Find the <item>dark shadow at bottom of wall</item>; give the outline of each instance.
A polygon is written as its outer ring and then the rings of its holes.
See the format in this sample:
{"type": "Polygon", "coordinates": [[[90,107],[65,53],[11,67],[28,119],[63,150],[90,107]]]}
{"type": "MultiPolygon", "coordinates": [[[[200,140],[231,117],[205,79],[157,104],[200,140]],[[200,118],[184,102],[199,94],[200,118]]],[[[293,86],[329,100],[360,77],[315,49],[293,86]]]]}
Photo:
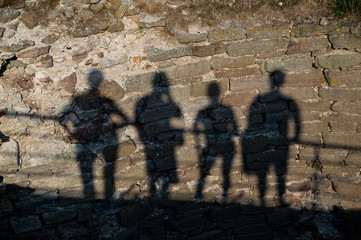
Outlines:
{"type": "Polygon", "coordinates": [[[224,204],[196,201],[181,201],[154,199],[117,200],[113,199],[88,201],[74,198],[60,198],[56,195],[45,191],[41,193],[29,188],[22,188],[15,185],[5,185],[0,190],[0,212],[1,216],[0,229],[0,239],[118,239],[242,239],[293,239],[297,240],[306,239],[360,239],[361,229],[361,211],[346,211],[336,208],[328,212],[313,210],[296,210],[287,206],[277,207],[259,207],[250,205],[230,204],[224,204]]]}

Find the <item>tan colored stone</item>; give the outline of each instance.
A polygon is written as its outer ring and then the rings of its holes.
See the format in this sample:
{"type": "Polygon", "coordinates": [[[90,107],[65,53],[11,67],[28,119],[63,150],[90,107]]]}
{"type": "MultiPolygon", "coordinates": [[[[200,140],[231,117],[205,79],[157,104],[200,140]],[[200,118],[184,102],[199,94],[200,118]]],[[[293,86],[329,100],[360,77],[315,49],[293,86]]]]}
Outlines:
{"type": "Polygon", "coordinates": [[[232,106],[247,106],[253,102],[254,98],[258,95],[256,91],[254,90],[250,90],[248,91],[242,91],[228,94],[224,96],[222,100],[222,104],[232,106]]]}
{"type": "Polygon", "coordinates": [[[360,64],[361,62],[361,54],[356,52],[336,51],[338,52],[333,52],[322,55],[316,56],[316,59],[318,63],[322,68],[331,69],[343,68],[355,66],[360,64]]]}
{"type": "Polygon", "coordinates": [[[26,12],[21,15],[20,19],[28,28],[32,28],[36,26],[38,24],[38,20],[37,16],[36,16],[33,14],[29,12],[26,12]]]}
{"type": "Polygon", "coordinates": [[[351,132],[356,133],[357,127],[357,123],[347,122],[330,122],[330,126],[331,132],[351,132]]]}
{"type": "Polygon", "coordinates": [[[177,39],[179,43],[184,43],[197,42],[201,42],[207,40],[207,33],[188,33],[180,31],[177,31],[175,34],[175,38],[177,39]]]}
{"type": "Polygon", "coordinates": [[[334,49],[342,49],[357,50],[361,51],[361,41],[360,37],[342,36],[335,36],[330,38],[332,45],[334,49]]]}
{"type": "Polygon", "coordinates": [[[113,81],[110,81],[106,80],[103,84],[99,90],[100,90],[100,94],[101,94],[106,97],[111,99],[114,101],[118,101],[124,97],[124,91],[122,87],[116,82],[112,80],[113,81]]]}
{"type": "Polygon", "coordinates": [[[360,148],[361,146],[361,134],[357,133],[333,133],[332,132],[324,134],[324,142],[326,146],[342,148],[360,148]]]}
{"type": "Polygon", "coordinates": [[[201,75],[208,73],[211,69],[210,67],[210,63],[207,61],[202,60],[197,62],[191,63],[186,63],[188,64],[173,66],[162,70],[167,78],[172,79],[177,79],[194,76],[201,75]]]}
{"type": "Polygon", "coordinates": [[[289,27],[287,26],[282,26],[278,27],[256,27],[247,29],[247,36],[257,39],[273,39],[278,38],[289,37],[290,33],[289,32],[289,27]]]}
{"type": "MultiPolygon", "coordinates": [[[[361,114],[361,107],[359,103],[357,102],[348,102],[338,101],[333,104],[332,105],[331,109],[336,112],[339,113],[360,114],[361,114]]],[[[353,120],[355,120],[355,117],[352,117],[353,120]]]]}
{"type": "Polygon", "coordinates": [[[361,72],[360,70],[356,70],[342,71],[334,69],[330,69],[326,74],[327,77],[329,82],[330,86],[335,87],[357,88],[361,87],[361,84],[359,80],[358,81],[360,74],[361,76],[361,72]]]}
{"type": "Polygon", "coordinates": [[[267,54],[275,52],[280,51],[284,53],[285,52],[287,47],[288,41],[284,39],[273,39],[267,40],[261,39],[263,40],[249,40],[236,42],[232,42],[227,45],[227,53],[231,56],[235,57],[236,56],[241,56],[259,54],[267,54]]]}
{"type": "Polygon", "coordinates": [[[66,91],[70,93],[74,93],[75,87],[77,81],[77,77],[75,72],[73,73],[59,81],[59,85],[66,91]]]}
{"type": "Polygon", "coordinates": [[[246,37],[245,30],[241,28],[227,28],[223,29],[217,29],[213,30],[208,33],[208,39],[210,42],[227,41],[231,41],[245,39],[246,37]]]}
{"type": "Polygon", "coordinates": [[[311,54],[297,54],[293,55],[289,55],[284,57],[273,58],[266,60],[265,64],[265,68],[267,72],[271,72],[276,70],[289,71],[295,71],[305,69],[311,69],[313,61],[311,56],[309,55],[311,54]]]}
{"type": "Polygon", "coordinates": [[[259,67],[257,66],[251,66],[253,67],[241,68],[231,68],[227,69],[217,70],[215,74],[217,78],[236,77],[246,76],[253,75],[259,75],[260,73],[259,67]]]}
{"type": "Polygon", "coordinates": [[[291,38],[289,43],[288,48],[286,53],[289,54],[300,53],[318,51],[325,50],[330,48],[330,44],[328,40],[327,36],[316,36],[318,37],[298,38],[291,38]]]}
{"type": "Polygon", "coordinates": [[[218,70],[218,69],[227,68],[242,68],[255,64],[255,58],[253,57],[248,56],[244,57],[231,57],[217,56],[213,56],[211,60],[211,64],[212,68],[218,70]]]}
{"type": "Polygon", "coordinates": [[[306,37],[323,35],[330,34],[340,34],[349,32],[349,28],[346,26],[341,26],[343,25],[336,23],[338,22],[333,22],[333,23],[323,26],[318,25],[314,24],[300,24],[292,27],[291,32],[291,36],[300,37],[306,37]]]}
{"type": "Polygon", "coordinates": [[[345,102],[350,101],[350,102],[359,101],[361,100],[361,91],[360,89],[352,88],[321,88],[319,92],[320,97],[324,100],[337,101],[341,101],[345,102]]]}
{"type": "Polygon", "coordinates": [[[247,90],[264,89],[270,89],[268,77],[264,75],[247,75],[249,76],[237,77],[231,77],[230,82],[230,90],[233,91],[247,90]]]}
{"type": "Polygon", "coordinates": [[[192,49],[192,55],[195,56],[199,57],[212,56],[212,55],[224,53],[226,50],[226,45],[223,43],[219,42],[208,45],[197,46],[193,46],[192,49]]]}
{"type": "Polygon", "coordinates": [[[209,94],[208,90],[210,85],[213,84],[217,84],[218,87],[219,85],[220,92],[220,96],[224,95],[224,94],[228,89],[228,79],[220,79],[222,80],[213,81],[201,82],[197,83],[193,83],[191,86],[191,96],[194,97],[209,96],[209,94]]]}
{"type": "Polygon", "coordinates": [[[298,100],[313,99],[317,99],[319,98],[316,91],[314,91],[314,89],[310,87],[302,87],[298,88],[282,88],[281,87],[280,92],[291,99],[298,101],[298,100]]]}

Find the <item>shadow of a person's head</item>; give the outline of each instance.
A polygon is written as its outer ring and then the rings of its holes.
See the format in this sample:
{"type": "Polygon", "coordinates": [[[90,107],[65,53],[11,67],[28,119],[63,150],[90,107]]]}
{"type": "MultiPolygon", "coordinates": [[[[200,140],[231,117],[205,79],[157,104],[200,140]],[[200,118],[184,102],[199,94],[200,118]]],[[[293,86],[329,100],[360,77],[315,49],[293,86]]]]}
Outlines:
{"type": "Polygon", "coordinates": [[[97,69],[92,69],[88,75],[87,82],[88,80],[88,85],[91,91],[95,91],[99,90],[100,87],[104,81],[104,76],[102,72],[97,69]]]}
{"type": "Polygon", "coordinates": [[[270,88],[275,90],[275,89],[280,87],[284,84],[285,80],[285,73],[283,71],[279,70],[275,70],[269,74],[270,88]]]}
{"type": "Polygon", "coordinates": [[[164,72],[160,72],[154,76],[152,80],[152,85],[154,89],[159,88],[169,88],[170,86],[170,85],[167,74],[164,72]]]}
{"type": "Polygon", "coordinates": [[[212,83],[208,86],[207,93],[212,102],[212,104],[218,104],[220,95],[220,88],[218,83],[214,82],[212,83]]]}

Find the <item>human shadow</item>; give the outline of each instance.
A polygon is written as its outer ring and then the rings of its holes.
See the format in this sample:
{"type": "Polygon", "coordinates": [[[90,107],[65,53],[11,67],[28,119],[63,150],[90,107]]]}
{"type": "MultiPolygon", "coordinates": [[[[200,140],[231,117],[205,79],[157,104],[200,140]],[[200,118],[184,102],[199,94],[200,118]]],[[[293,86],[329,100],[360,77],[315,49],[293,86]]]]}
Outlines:
{"type": "MultiPolygon", "coordinates": [[[[0,146],[2,142],[7,142],[9,141],[9,137],[5,135],[1,132],[0,133],[0,146]]],[[[1,109],[0,112],[0,118],[6,114],[6,109],[1,109]]],[[[1,121],[0,123],[1,125],[1,121]]]]}
{"type": "Polygon", "coordinates": [[[230,185],[230,177],[229,175],[235,151],[235,145],[232,138],[238,133],[233,111],[228,107],[221,104],[220,99],[220,89],[218,83],[211,83],[208,88],[208,93],[210,104],[205,108],[199,111],[193,126],[192,130],[195,134],[196,147],[199,154],[199,173],[200,177],[197,184],[197,188],[195,196],[196,199],[202,199],[202,194],[206,176],[209,175],[217,157],[220,156],[223,161],[222,169],[223,173],[223,192],[222,196],[224,202],[227,198],[228,192],[230,185]],[[205,137],[206,144],[203,147],[199,138],[202,133],[205,137]]]}
{"type": "Polygon", "coordinates": [[[169,193],[169,184],[178,182],[178,177],[176,172],[177,164],[175,154],[175,148],[183,143],[182,130],[174,128],[171,124],[172,120],[182,120],[181,112],[179,108],[175,103],[170,93],[169,84],[167,77],[164,73],[159,73],[154,76],[152,80],[153,88],[152,92],[145,96],[137,102],[136,111],[137,127],[140,139],[144,145],[145,148],[147,173],[150,180],[149,190],[152,197],[160,196],[166,199],[169,193]]]}
{"type": "Polygon", "coordinates": [[[301,130],[299,111],[297,106],[294,100],[282,94],[278,89],[283,85],[285,78],[285,74],[281,71],[277,70],[269,74],[271,90],[267,93],[259,95],[250,106],[248,121],[248,126],[242,138],[242,149],[245,173],[258,175],[258,187],[262,206],[265,206],[265,197],[267,173],[269,172],[271,166],[274,166],[277,177],[278,200],[281,205],[285,204],[283,200],[283,196],[285,192],[285,176],[287,172],[287,164],[289,149],[289,145],[293,142],[298,142],[298,137],[301,130]],[[295,129],[292,137],[288,137],[290,129],[289,119],[294,122],[295,129]]]}
{"type": "Polygon", "coordinates": [[[87,79],[89,87],[88,91],[74,98],[72,102],[63,109],[63,113],[58,119],[60,123],[67,131],[69,135],[71,143],[76,144],[77,159],[79,162],[83,184],[84,198],[91,199],[95,197],[93,173],[92,171],[95,160],[99,154],[103,154],[105,162],[103,177],[105,180],[104,192],[106,197],[112,196],[114,192],[114,169],[117,156],[118,147],[117,128],[125,127],[129,122],[126,116],[116,105],[111,99],[100,95],[100,87],[104,79],[103,73],[97,69],[93,69],[89,74],[87,79]]]}

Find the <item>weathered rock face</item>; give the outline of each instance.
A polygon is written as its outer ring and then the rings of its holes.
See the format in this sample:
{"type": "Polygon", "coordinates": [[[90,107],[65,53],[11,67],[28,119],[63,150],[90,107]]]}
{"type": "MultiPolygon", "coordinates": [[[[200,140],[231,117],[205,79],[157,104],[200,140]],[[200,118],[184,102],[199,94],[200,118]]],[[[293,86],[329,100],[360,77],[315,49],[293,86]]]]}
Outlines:
{"type": "MultiPolygon", "coordinates": [[[[359,24],[332,22],[326,25],[306,24],[244,28],[240,25],[236,27],[201,29],[196,32],[172,31],[173,36],[165,32],[165,19],[156,15],[146,14],[132,1],[108,0],[20,1],[16,4],[0,8],[0,56],[1,60],[0,79],[0,216],[0,237],[12,239],[39,238],[90,238],[108,239],[161,238],[172,239],[205,238],[276,238],[285,234],[290,238],[307,239],[313,237],[335,239],[353,235],[361,221],[352,222],[354,228],[347,228],[360,207],[361,97],[361,61],[359,24]],[[318,212],[340,208],[351,212],[333,212],[325,215],[318,212]],[[286,228],[294,230],[293,236],[286,228]]],[[[162,1],[157,4],[179,5],[183,1],[162,1]]]]}

